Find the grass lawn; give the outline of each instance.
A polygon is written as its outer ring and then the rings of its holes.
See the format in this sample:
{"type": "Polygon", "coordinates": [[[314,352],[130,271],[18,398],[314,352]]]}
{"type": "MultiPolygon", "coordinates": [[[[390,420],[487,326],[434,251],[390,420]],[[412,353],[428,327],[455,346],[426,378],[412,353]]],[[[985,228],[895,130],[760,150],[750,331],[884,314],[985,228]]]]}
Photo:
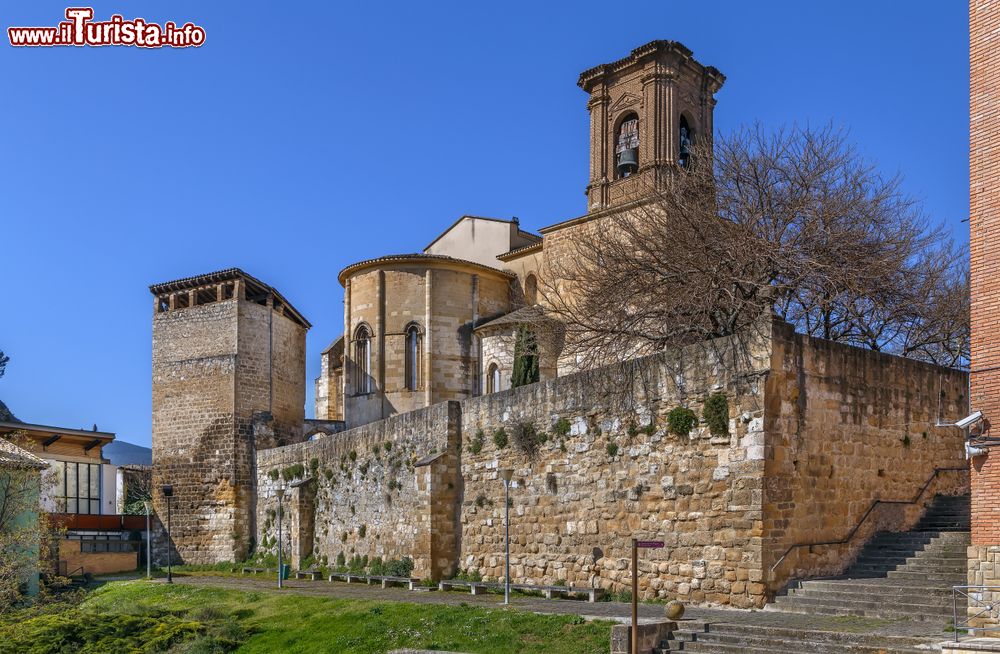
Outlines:
{"type": "Polygon", "coordinates": [[[611,621],[586,622],[578,616],[539,615],[515,610],[398,602],[344,600],[268,592],[249,592],[137,581],[111,582],[89,594],[82,604],[35,609],[0,617],[0,653],[43,654],[70,652],[182,652],[194,654],[233,651],[251,653],[298,652],[377,653],[403,647],[483,653],[535,653],[566,654],[608,652],[611,621]]]}

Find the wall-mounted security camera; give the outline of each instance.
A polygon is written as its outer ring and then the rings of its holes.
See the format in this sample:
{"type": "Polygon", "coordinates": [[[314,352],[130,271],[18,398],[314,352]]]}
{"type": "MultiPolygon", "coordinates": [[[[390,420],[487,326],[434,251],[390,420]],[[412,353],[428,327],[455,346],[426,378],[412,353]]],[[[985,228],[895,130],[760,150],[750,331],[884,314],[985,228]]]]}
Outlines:
{"type": "Polygon", "coordinates": [[[977,411],[954,423],[954,425],[960,428],[965,429],[969,428],[983,420],[983,415],[981,411],[977,411]]]}

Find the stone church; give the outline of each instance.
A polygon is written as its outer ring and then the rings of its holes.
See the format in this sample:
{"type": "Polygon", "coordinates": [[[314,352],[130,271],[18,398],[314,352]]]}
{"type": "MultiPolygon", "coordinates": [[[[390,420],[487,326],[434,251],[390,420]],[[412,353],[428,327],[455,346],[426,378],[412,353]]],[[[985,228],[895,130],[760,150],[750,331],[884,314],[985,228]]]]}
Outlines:
{"type": "MultiPolygon", "coordinates": [[[[939,493],[962,493],[969,480],[935,472],[964,462],[961,436],[936,426],[943,415],[959,412],[968,379],[957,371],[802,336],[775,322],[755,344],[753,369],[738,376],[724,366],[725,341],[713,351],[665,352],[630,364],[645,381],[629,410],[605,402],[592,391],[608,370],[579,371],[552,340],[535,352],[533,383],[511,388],[520,331],[546,314],[541,284],[558,284],[546,272],[569,257],[573,235],[600,225],[601,219],[639,206],[687,160],[691,144],[711,142],[715,96],[726,79],[717,69],[699,63],[688,48],[674,41],[652,41],[618,60],[583,71],[577,83],[588,96],[590,157],[586,212],[529,234],[516,221],[464,215],[418,253],[392,254],[351,264],[339,273],[344,305],[343,334],[325,349],[315,389],[315,419],[305,419],[305,337],[310,324],[280,292],[237,268],[153,285],[153,483],[174,488],[172,546],[187,563],[234,561],[276,550],[276,491],[285,487],[291,514],[282,536],[295,564],[359,555],[413,559],[417,576],[442,579],[464,570],[495,578],[501,573],[500,468],[513,468],[517,519],[511,526],[514,581],[620,589],[626,586],[630,538],[641,535],[666,542],[643,563],[642,595],[747,607],[760,606],[795,577],[841,571],[863,546],[871,525],[852,531],[874,498],[909,497],[923,487],[939,493]],[[668,427],[668,413],[681,406],[700,416],[712,396],[724,396],[723,428],[698,421],[686,431],[668,427]],[[837,547],[803,548],[814,539],[834,539],[856,534],[837,547]]],[[[880,527],[909,528],[920,516],[920,508],[879,512],[880,527]]],[[[157,513],[166,516],[166,498],[156,496],[157,513]]]]}
{"type": "MultiPolygon", "coordinates": [[[[344,289],[344,333],[323,352],[321,376],[316,381],[316,418],[344,421],[349,428],[450,399],[456,400],[509,388],[514,362],[514,330],[538,315],[539,281],[546,272],[546,258],[562,256],[560,244],[583,225],[634,205],[664,182],[676,166],[684,164],[688,144],[711,135],[716,94],[726,78],[715,68],[698,63],[689,49],[674,41],[654,41],[632,51],[627,57],[583,71],[577,83],[589,96],[587,107],[590,114],[590,174],[587,186],[588,213],[541,229],[541,236],[522,231],[516,221],[465,215],[434,239],[421,253],[390,255],[347,266],[338,277],[344,289]]],[[[560,371],[559,352],[542,351],[538,377],[544,380],[556,377],[560,371]]],[[[574,370],[569,363],[562,365],[562,373],[574,370]]]]}

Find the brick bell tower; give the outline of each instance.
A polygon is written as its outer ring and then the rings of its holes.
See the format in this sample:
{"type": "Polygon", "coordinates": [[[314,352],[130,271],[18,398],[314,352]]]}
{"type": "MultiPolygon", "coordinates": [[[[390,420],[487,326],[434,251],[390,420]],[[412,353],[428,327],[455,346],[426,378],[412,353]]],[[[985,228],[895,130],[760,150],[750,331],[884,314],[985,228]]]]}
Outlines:
{"type": "Polygon", "coordinates": [[[695,144],[710,142],[713,131],[714,96],[726,79],[716,68],[703,66],[693,58],[692,51],[676,41],[656,40],[634,49],[627,57],[589,69],[580,75],[578,85],[589,94],[588,109],[590,113],[590,175],[587,190],[589,213],[637,200],[666,181],[668,174],[678,166],[689,165],[691,150],[695,144]]]}
{"type": "Polygon", "coordinates": [[[172,485],[171,539],[176,561],[198,564],[244,560],[254,545],[256,451],[302,440],[305,396],[305,336],[310,324],[273,288],[236,268],[150,286],[154,297],[152,361],[152,411],[153,497],[157,514],[165,524],[168,506],[161,490],[164,484],[172,485]]]}

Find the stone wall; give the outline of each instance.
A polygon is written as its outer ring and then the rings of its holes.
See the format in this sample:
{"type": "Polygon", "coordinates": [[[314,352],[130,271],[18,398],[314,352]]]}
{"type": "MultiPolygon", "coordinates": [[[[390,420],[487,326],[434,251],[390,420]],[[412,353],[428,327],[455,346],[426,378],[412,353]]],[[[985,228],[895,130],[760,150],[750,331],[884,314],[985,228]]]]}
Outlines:
{"type": "Polygon", "coordinates": [[[459,428],[457,403],[446,402],[332,435],[323,435],[312,441],[259,452],[257,456],[258,479],[257,536],[260,551],[275,553],[277,549],[277,487],[295,486],[283,500],[286,518],[282,526],[284,551],[310,554],[333,565],[340,552],[348,559],[355,555],[389,559],[414,558],[416,575],[451,575],[451,567],[441,561],[455,561],[454,520],[458,489],[455,460],[459,428]],[[303,508],[316,511],[312,518],[298,514],[303,508]]]}
{"type": "MultiPolygon", "coordinates": [[[[844,537],[876,499],[912,500],[936,468],[961,464],[963,440],[956,430],[932,427],[938,418],[951,419],[961,403],[966,376],[959,372],[795,335],[787,325],[769,323],[756,332],[466,400],[445,402],[312,441],[258,453],[258,536],[264,549],[274,551],[274,488],[280,483],[297,485],[289,497],[285,547],[302,561],[311,552],[333,564],[338,554],[414,559],[418,577],[446,578],[460,568],[495,580],[503,575],[503,468],[512,467],[511,510],[512,579],[518,583],[591,585],[616,591],[629,589],[630,538],[664,540],[665,548],[642,551],[639,588],[643,598],[679,598],[689,602],[759,607],[792,577],[826,574],[844,569],[870,532],[862,530],[847,548],[803,548],[773,575],[771,569],[789,544],[844,537]],[[707,399],[722,394],[729,420],[713,433],[702,418],[707,399]],[[690,409],[699,422],[685,435],[669,428],[671,413],[682,406],[690,409]],[[314,519],[293,512],[314,511],[314,519]]],[[[921,514],[921,504],[903,511],[874,511],[870,528],[906,529],[921,514]]],[[[940,474],[925,494],[965,492],[964,476],[940,474]]]]}
{"type": "Polygon", "coordinates": [[[951,422],[965,415],[967,376],[965,372],[795,334],[788,324],[774,323],[771,369],[766,388],[767,407],[763,434],[767,465],[764,504],[763,558],[774,589],[780,588],[792,577],[842,573],[871,534],[878,530],[900,531],[912,528],[935,493],[955,494],[968,492],[962,433],[953,427],[935,427],[936,422],[951,422]],[[791,544],[845,539],[876,500],[914,500],[923,485],[934,478],[916,505],[880,505],[847,545],[795,549],[779,565],[779,561],[791,544]]]}
{"type": "Polygon", "coordinates": [[[763,481],[763,450],[757,445],[763,422],[763,380],[767,370],[766,342],[752,344],[756,358],[734,365],[732,343],[726,339],[713,343],[464,401],[462,405],[462,473],[464,485],[460,566],[494,579],[503,576],[503,487],[498,470],[513,467],[515,484],[511,494],[512,580],[525,583],[583,585],[624,591],[630,584],[629,560],[632,537],[665,541],[665,549],[643,551],[640,561],[640,592],[643,598],[676,597],[691,601],[759,607],[765,588],[748,586],[747,579],[760,577],[761,488],[763,481]],[[669,432],[666,414],[678,406],[689,406],[700,418],[705,397],[720,392],[727,395],[730,419],[727,434],[713,435],[701,424],[685,436],[669,432]],[[544,434],[544,442],[525,448],[531,433],[544,434]]]}

